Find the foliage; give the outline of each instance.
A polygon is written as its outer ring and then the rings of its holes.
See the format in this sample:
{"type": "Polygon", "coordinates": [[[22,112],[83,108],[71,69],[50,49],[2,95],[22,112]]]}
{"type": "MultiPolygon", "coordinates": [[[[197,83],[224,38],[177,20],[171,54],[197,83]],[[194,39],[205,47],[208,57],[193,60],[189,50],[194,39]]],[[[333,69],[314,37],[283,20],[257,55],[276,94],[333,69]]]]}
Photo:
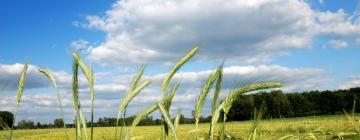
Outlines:
{"type": "Polygon", "coordinates": [[[54,126],[55,128],[59,128],[65,125],[65,124],[62,118],[57,118],[59,119],[55,119],[54,122],[54,126]]]}
{"type": "Polygon", "coordinates": [[[21,120],[20,122],[19,120],[17,127],[20,129],[31,129],[35,128],[35,125],[33,121],[27,120],[21,120]]]}
{"type": "Polygon", "coordinates": [[[13,124],[14,115],[11,112],[7,111],[0,111],[0,130],[9,129],[13,124]]]}
{"type": "MultiPolygon", "coordinates": [[[[318,115],[343,114],[343,110],[350,111],[353,109],[353,101],[360,103],[360,88],[354,88],[346,90],[324,91],[313,91],[298,93],[299,92],[289,93],[284,93],[281,91],[261,92],[261,93],[238,96],[235,100],[227,116],[229,121],[234,121],[247,120],[251,119],[252,109],[255,108],[260,108],[261,104],[267,109],[263,117],[264,119],[276,118],[299,117],[303,116],[318,115]]],[[[355,112],[360,112],[360,107],[357,103],[355,107],[355,112]]]]}

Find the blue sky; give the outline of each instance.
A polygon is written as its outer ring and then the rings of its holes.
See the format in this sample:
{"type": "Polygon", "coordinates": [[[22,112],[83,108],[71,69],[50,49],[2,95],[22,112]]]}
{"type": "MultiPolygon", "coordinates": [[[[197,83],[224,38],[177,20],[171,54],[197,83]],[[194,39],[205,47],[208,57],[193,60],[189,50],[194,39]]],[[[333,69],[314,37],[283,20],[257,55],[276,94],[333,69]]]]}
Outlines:
{"type": "MultiPolygon", "coordinates": [[[[1,0],[0,5],[0,85],[10,81],[5,90],[1,91],[0,100],[0,107],[10,111],[14,110],[15,93],[16,81],[23,62],[28,62],[32,65],[29,72],[28,85],[24,93],[24,101],[20,115],[20,119],[27,119],[48,122],[54,118],[43,118],[44,113],[50,113],[55,119],[58,115],[56,97],[46,78],[36,71],[41,67],[47,67],[54,71],[61,88],[69,121],[72,115],[71,104],[71,93],[69,89],[71,82],[71,67],[72,59],[69,53],[75,50],[79,51],[84,59],[93,66],[96,78],[97,113],[96,117],[109,116],[114,117],[120,100],[126,93],[131,78],[141,63],[148,63],[145,77],[153,80],[154,84],[135,100],[131,107],[130,115],[140,111],[146,106],[160,98],[158,86],[163,76],[179,58],[189,50],[196,43],[202,44],[199,54],[189,63],[183,67],[182,72],[175,78],[182,79],[182,87],[175,99],[173,111],[178,109],[191,110],[194,101],[203,82],[211,71],[225,59],[225,91],[241,81],[253,80],[261,78],[265,80],[278,80],[284,83],[282,90],[289,92],[295,91],[343,89],[360,86],[360,50],[360,20],[359,1],[351,0],[344,2],[340,0],[308,0],[304,1],[292,0],[282,0],[266,1],[260,0],[248,1],[232,0],[225,2],[198,0],[167,1],[163,0],[150,1],[140,0],[126,1],[104,0],[94,1],[76,0],[53,1],[39,0],[33,1],[1,0]],[[29,106],[33,107],[28,112],[29,106]]],[[[86,93],[86,83],[82,88],[85,110],[89,98],[86,93]]],[[[190,112],[183,112],[189,116],[190,112]]]]}

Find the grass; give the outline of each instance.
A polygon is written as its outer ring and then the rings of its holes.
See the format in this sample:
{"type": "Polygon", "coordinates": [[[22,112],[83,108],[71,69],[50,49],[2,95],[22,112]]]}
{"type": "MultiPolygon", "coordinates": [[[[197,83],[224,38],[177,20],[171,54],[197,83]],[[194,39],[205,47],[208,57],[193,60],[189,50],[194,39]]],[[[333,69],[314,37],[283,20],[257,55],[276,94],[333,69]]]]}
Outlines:
{"type": "MultiPolygon", "coordinates": [[[[312,133],[316,138],[322,140],[336,138],[336,134],[354,132],[355,129],[345,115],[330,115],[328,116],[314,116],[308,117],[288,118],[282,119],[262,120],[260,121],[258,130],[261,134],[261,139],[279,139],[283,137],[292,135],[294,137],[285,140],[296,139],[295,137],[299,137],[304,139],[312,133]]],[[[18,140],[36,139],[39,140],[62,140],[67,136],[63,133],[64,129],[39,129],[37,130],[15,130],[14,138],[18,140]]],[[[251,121],[242,121],[240,122],[230,122],[226,123],[228,132],[238,139],[246,139],[250,132],[253,122],[251,121]]],[[[137,139],[144,140],[154,140],[160,138],[162,134],[160,131],[162,126],[158,125],[159,126],[139,126],[134,129],[134,135],[137,139]]],[[[94,127],[94,139],[101,140],[107,140],[114,139],[114,127],[94,127]]],[[[189,134],[189,130],[194,128],[194,124],[180,124],[177,129],[177,136],[179,140],[188,139],[196,139],[196,135],[189,134]]],[[[206,135],[209,128],[209,123],[199,123],[200,134],[206,135]]],[[[8,131],[0,131],[0,139],[7,139],[8,131]]],[[[347,139],[359,139],[360,135],[355,135],[353,136],[348,136],[347,139]]],[[[75,131],[69,131],[69,135],[75,135],[75,131]]],[[[221,126],[219,123],[216,128],[221,130],[221,126]]],[[[130,129],[130,127],[126,127],[123,129],[130,129]]],[[[360,117],[358,113],[355,117],[360,117]]],[[[70,139],[74,139],[72,136],[70,139]]]]}

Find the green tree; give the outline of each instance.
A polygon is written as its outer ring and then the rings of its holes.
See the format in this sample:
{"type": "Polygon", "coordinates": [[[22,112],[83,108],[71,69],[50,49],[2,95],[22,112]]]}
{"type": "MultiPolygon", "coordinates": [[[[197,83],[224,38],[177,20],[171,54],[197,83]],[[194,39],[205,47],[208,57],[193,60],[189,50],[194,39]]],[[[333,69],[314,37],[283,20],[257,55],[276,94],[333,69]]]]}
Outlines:
{"type": "Polygon", "coordinates": [[[62,118],[58,118],[54,120],[54,127],[57,128],[63,127],[64,123],[63,119],[62,118]]]}
{"type": "Polygon", "coordinates": [[[20,120],[22,121],[18,122],[18,128],[21,129],[31,129],[35,128],[34,122],[29,120],[20,120]]]}
{"type": "Polygon", "coordinates": [[[1,125],[0,130],[3,130],[4,128],[11,127],[13,123],[13,120],[14,116],[11,112],[7,111],[0,111],[0,119],[1,119],[0,121],[1,125]]]}

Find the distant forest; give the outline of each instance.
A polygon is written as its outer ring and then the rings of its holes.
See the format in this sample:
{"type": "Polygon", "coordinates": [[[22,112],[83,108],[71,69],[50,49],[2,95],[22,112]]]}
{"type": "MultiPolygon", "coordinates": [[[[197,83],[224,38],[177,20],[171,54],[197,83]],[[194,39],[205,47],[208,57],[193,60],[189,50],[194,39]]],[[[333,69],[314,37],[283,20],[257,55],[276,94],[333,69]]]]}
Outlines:
{"type": "MultiPolygon", "coordinates": [[[[358,88],[352,88],[347,90],[325,91],[315,91],[295,93],[284,93],[280,90],[268,92],[261,92],[254,94],[241,95],[236,98],[234,103],[227,116],[228,121],[238,121],[251,119],[253,115],[254,109],[265,108],[263,119],[296,117],[316,115],[323,115],[344,114],[344,111],[350,113],[354,110],[356,112],[360,112],[360,87],[358,88]]],[[[61,128],[63,124],[63,119],[55,119],[54,123],[42,124],[37,121],[36,125],[33,121],[25,120],[20,121],[16,127],[16,129],[28,129],[51,128],[61,128]]],[[[116,126],[116,118],[103,117],[98,119],[95,125],[96,127],[116,126]]],[[[161,124],[161,119],[155,119],[149,116],[142,121],[139,125],[145,126],[146,125],[157,125],[161,124]]],[[[0,111],[0,116],[9,127],[12,123],[12,113],[5,111],[0,111]]],[[[181,115],[180,120],[180,124],[194,123],[194,118],[187,118],[181,115]]],[[[135,117],[134,115],[124,119],[124,121],[129,126],[135,117]]],[[[200,122],[211,122],[211,116],[201,117],[200,122]]],[[[67,127],[73,127],[73,124],[67,124],[67,127]]]]}

